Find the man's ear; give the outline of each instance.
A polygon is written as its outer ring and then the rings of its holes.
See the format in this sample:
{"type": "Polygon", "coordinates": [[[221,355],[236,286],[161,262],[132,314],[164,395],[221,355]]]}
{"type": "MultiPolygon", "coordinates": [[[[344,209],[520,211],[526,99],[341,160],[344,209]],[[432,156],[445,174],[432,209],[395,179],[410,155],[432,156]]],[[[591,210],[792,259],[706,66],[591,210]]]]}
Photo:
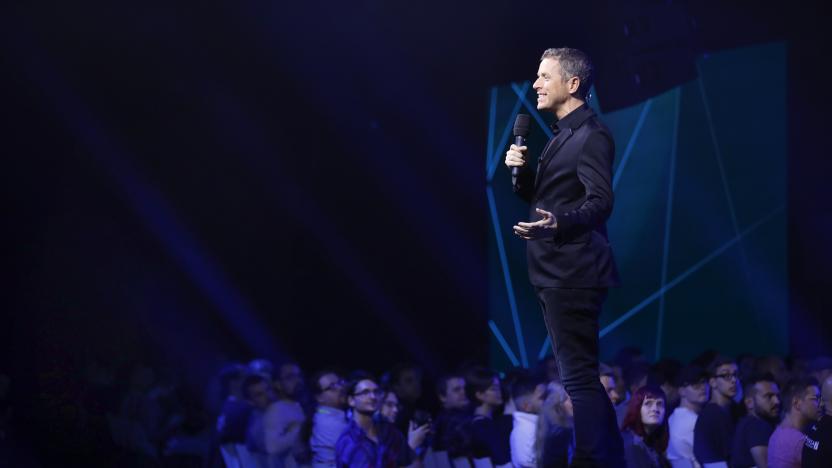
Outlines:
{"type": "Polygon", "coordinates": [[[580,87],[581,81],[580,83],[580,78],[576,77],[573,77],[569,79],[567,83],[568,87],[568,93],[573,94],[577,93],[580,87]]]}

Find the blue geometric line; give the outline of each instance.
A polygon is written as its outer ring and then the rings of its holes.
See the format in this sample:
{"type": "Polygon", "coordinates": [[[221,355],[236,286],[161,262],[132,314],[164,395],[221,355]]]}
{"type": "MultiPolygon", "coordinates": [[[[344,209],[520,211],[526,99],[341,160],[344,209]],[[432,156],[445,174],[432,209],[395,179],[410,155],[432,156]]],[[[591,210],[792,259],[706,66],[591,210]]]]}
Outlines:
{"type": "Polygon", "coordinates": [[[523,337],[522,328],[519,318],[515,296],[508,265],[507,258],[501,231],[501,224],[497,213],[496,204],[492,189],[489,185],[487,188],[487,194],[492,217],[492,221],[494,226],[495,236],[503,272],[511,312],[522,363],[524,367],[528,367],[528,361],[525,348],[525,342],[523,337]]]}
{"type": "Polygon", "coordinates": [[[698,82],[709,127],[711,137],[725,194],[727,198],[733,225],[735,232],[739,232],[739,228],[733,201],[728,185],[720,149],[718,145],[715,128],[713,123],[709,104],[700,70],[698,82]]]}
{"type": "Polygon", "coordinates": [[[645,103],[642,109],[635,127],[623,154],[621,162],[617,169],[613,179],[613,191],[617,186],[620,178],[633,150],[635,143],[640,133],[648,112],[652,106],[653,98],[649,98],[645,103]]]}
{"type": "Polygon", "coordinates": [[[521,100],[524,106],[530,113],[535,119],[546,135],[549,140],[553,137],[553,133],[550,128],[545,122],[536,108],[530,104],[526,97],[526,92],[521,92],[520,87],[513,83],[511,84],[512,88],[521,100]]]}
{"type": "Polygon", "coordinates": [[[493,320],[489,320],[488,323],[491,330],[502,347],[505,352],[507,356],[515,367],[519,366],[519,363],[516,357],[510,348],[507,342],[503,336],[500,332],[496,324],[493,320]]]}
{"type": "Polygon", "coordinates": [[[547,335],[540,351],[538,354],[538,361],[543,359],[552,348],[551,347],[551,341],[549,336],[547,335]]]}
{"type": "MultiPolygon", "coordinates": [[[[677,86],[675,94],[675,111],[669,172],[668,193],[667,200],[662,263],[661,280],[662,289],[666,287],[669,258],[671,227],[673,208],[673,198],[675,187],[675,173],[678,143],[678,138],[680,107],[680,100],[681,90],[677,86]]],[[[655,356],[656,360],[660,359],[665,303],[666,296],[663,293],[660,297],[655,356]]]]}
{"type": "MultiPolygon", "coordinates": [[[[733,201],[724,167],[722,154],[718,144],[715,127],[713,122],[702,75],[701,67],[697,62],[698,81],[700,92],[709,126],[710,133],[720,174],[723,187],[728,204],[732,222],[735,232],[739,232],[739,226],[733,201]]],[[[747,285],[750,291],[751,283],[750,272],[746,252],[744,246],[740,244],[740,253],[742,260],[747,285]]]]}
{"type": "MultiPolygon", "coordinates": [[[[515,105],[507,122],[499,141],[501,142],[494,151],[491,162],[488,169],[487,180],[491,181],[501,158],[502,150],[506,147],[513,124],[517,114],[522,104],[522,101],[518,100],[515,105]]],[[[528,81],[524,86],[524,91],[525,93],[529,84],[528,81]]]]}
{"type": "Polygon", "coordinates": [[[488,143],[486,159],[486,163],[487,171],[490,166],[491,155],[493,154],[494,148],[494,128],[496,124],[496,110],[498,89],[495,85],[491,90],[490,108],[489,115],[488,143]]]}
{"type": "Polygon", "coordinates": [[[619,326],[625,321],[638,313],[666,292],[674,287],[691,275],[702,268],[708,263],[717,257],[768,220],[785,208],[780,206],[747,228],[720,247],[715,250],[681,274],[668,284],[649,296],[629,311],[604,328],[600,333],[600,338],[609,333],[619,326]]]}

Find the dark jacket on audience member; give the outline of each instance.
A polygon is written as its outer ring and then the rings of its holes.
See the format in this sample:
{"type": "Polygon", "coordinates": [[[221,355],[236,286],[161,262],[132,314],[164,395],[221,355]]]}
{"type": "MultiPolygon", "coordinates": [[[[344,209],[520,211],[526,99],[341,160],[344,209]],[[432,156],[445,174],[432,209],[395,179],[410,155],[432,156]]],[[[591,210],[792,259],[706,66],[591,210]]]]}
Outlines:
{"type": "Polygon", "coordinates": [[[663,454],[659,454],[652,448],[646,444],[643,438],[629,430],[623,430],[622,437],[624,443],[625,457],[627,464],[627,468],[663,468],[670,465],[664,460],[663,454]]]}
{"type": "Polygon", "coordinates": [[[730,408],[724,408],[714,403],[708,403],[703,408],[698,417],[694,430],[694,455],[700,463],[730,462],[735,427],[730,408]]]}
{"type": "Polygon", "coordinates": [[[541,458],[538,462],[540,467],[551,468],[567,468],[572,458],[573,446],[573,429],[557,426],[553,426],[545,437],[541,458]]]}
{"type": "MultiPolygon", "coordinates": [[[[493,465],[502,465],[511,462],[510,451],[510,432],[504,432],[504,425],[501,426],[495,419],[480,415],[475,415],[472,419],[470,425],[470,435],[471,441],[470,445],[471,457],[475,459],[489,458],[493,465]]],[[[498,418],[504,415],[494,415],[498,418]]]]}
{"type": "Polygon", "coordinates": [[[472,411],[468,409],[456,409],[452,410],[444,410],[439,413],[434,421],[433,427],[434,431],[434,443],[433,447],[434,451],[446,451],[451,459],[459,457],[466,457],[471,456],[471,420],[473,416],[472,411]]]}
{"type": "Polygon", "coordinates": [[[824,415],[820,421],[811,426],[807,433],[802,454],[802,466],[805,468],[827,468],[832,467],[832,416],[824,415]]]}
{"type": "Polygon", "coordinates": [[[751,448],[761,446],[768,446],[768,441],[775,428],[775,424],[764,420],[754,415],[750,414],[741,419],[737,425],[734,438],[731,460],[733,468],[749,468],[757,465],[756,464],[751,454],[751,448]]]}

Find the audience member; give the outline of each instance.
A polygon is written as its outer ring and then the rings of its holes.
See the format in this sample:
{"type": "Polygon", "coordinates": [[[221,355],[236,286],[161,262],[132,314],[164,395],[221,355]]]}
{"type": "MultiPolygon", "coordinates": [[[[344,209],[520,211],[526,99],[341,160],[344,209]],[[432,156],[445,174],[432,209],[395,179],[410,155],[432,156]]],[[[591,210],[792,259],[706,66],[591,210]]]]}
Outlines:
{"type": "Polygon", "coordinates": [[[744,384],[744,401],[748,414],[739,421],[735,433],[732,456],[732,466],[736,468],[764,468],[768,467],[767,458],[769,440],[779,419],[781,405],[779,388],[772,374],[764,374],[749,378],[744,384]]]}
{"type": "Polygon", "coordinates": [[[517,378],[512,387],[512,397],[515,403],[515,410],[513,414],[513,426],[510,436],[510,450],[513,467],[537,467],[535,444],[539,414],[545,399],[546,385],[533,375],[517,378]]]}
{"type": "Polygon", "coordinates": [[[303,453],[304,447],[299,437],[306,417],[300,402],[301,393],[303,389],[303,382],[300,368],[295,362],[288,362],[281,365],[277,370],[277,376],[272,386],[277,392],[278,396],[277,400],[269,404],[258,425],[251,432],[254,451],[269,454],[269,459],[281,466],[295,466],[297,463],[294,455],[303,453]]]}
{"type": "Polygon", "coordinates": [[[311,434],[309,444],[312,456],[312,467],[335,467],[335,445],[342,433],[346,430],[348,423],[345,412],[347,401],[344,381],[335,371],[324,370],[314,374],[311,380],[312,392],[317,404],[312,420],[311,434]]]}
{"type": "Polygon", "coordinates": [[[628,410],[629,404],[629,398],[640,388],[646,385],[649,372],[649,365],[640,360],[634,362],[628,367],[624,368],[624,379],[626,386],[626,396],[615,408],[618,425],[620,427],[628,410]]]}
{"type": "Polygon", "coordinates": [[[399,399],[396,393],[391,389],[383,390],[384,393],[379,405],[378,416],[384,420],[392,424],[396,424],[401,407],[399,399]]]}
{"type": "Polygon", "coordinates": [[[343,468],[391,467],[412,465],[414,459],[412,450],[405,441],[401,432],[392,424],[381,418],[374,418],[383,392],[374,380],[365,378],[351,383],[348,388],[348,404],[352,411],[352,418],[346,430],[337,441],[335,449],[336,467],[343,468]]]}
{"type": "Polygon", "coordinates": [[[823,467],[828,468],[832,462],[832,375],[828,375],[822,383],[821,400],[823,410],[819,421],[811,425],[806,437],[802,453],[802,466],[805,468],[819,468],[823,467]]]}
{"type": "Polygon", "coordinates": [[[659,386],[665,393],[667,401],[666,413],[669,414],[679,405],[679,396],[675,381],[682,367],[681,363],[677,360],[673,359],[664,359],[651,365],[648,375],[647,384],[659,386]]]}
{"type": "MultiPolygon", "coordinates": [[[[230,443],[241,444],[246,442],[249,421],[254,403],[268,397],[268,379],[258,374],[246,376],[246,368],[238,364],[233,364],[224,368],[220,374],[220,390],[225,399],[216,422],[216,440],[219,445],[230,443]]],[[[261,409],[265,409],[268,404],[266,400],[261,409]]]]}
{"type": "Polygon", "coordinates": [[[547,387],[548,395],[543,403],[538,420],[535,446],[536,458],[539,466],[549,468],[568,467],[572,458],[573,448],[573,429],[574,419],[572,401],[562,385],[556,382],[550,382],[547,387]]]}
{"type": "Polygon", "coordinates": [[[452,374],[440,377],[436,384],[436,392],[442,407],[434,421],[434,427],[435,435],[433,443],[433,450],[439,452],[446,452],[451,459],[470,455],[470,425],[471,417],[470,404],[465,391],[465,378],[460,375],[452,374]]]}
{"type": "Polygon", "coordinates": [[[630,399],[627,412],[622,427],[622,436],[624,441],[625,455],[628,468],[657,468],[667,466],[663,455],[668,445],[669,435],[668,423],[665,418],[666,414],[666,396],[659,386],[647,385],[637,390],[630,399]]]}
{"type": "Polygon", "coordinates": [[[768,468],[797,468],[801,466],[802,453],[805,437],[804,432],[808,429],[809,425],[816,422],[819,415],[820,391],[818,382],[812,377],[792,379],[786,386],[782,399],[785,413],[783,418],[770,437],[768,446],[768,468]]]}
{"type": "Polygon", "coordinates": [[[711,399],[702,409],[699,414],[694,429],[694,453],[697,460],[704,465],[712,464],[716,467],[727,467],[730,461],[735,424],[732,414],[733,399],[738,392],[738,367],[733,360],[723,357],[717,357],[709,367],[711,399]]]}
{"type": "Polygon", "coordinates": [[[709,396],[708,373],[703,369],[695,365],[688,365],[679,372],[675,383],[680,396],[680,404],[673,411],[668,419],[669,431],[669,442],[667,450],[667,458],[673,468],[693,468],[699,466],[693,452],[694,436],[694,430],[698,416],[704,405],[708,402],[709,396]]]}
{"type": "Polygon", "coordinates": [[[268,376],[270,380],[273,380],[275,376],[274,373],[274,365],[270,360],[262,358],[257,358],[249,362],[247,366],[248,368],[248,372],[252,374],[258,374],[268,376]]]}
{"type": "Polygon", "coordinates": [[[423,401],[423,374],[421,368],[413,364],[405,363],[399,363],[390,371],[388,385],[395,393],[399,401],[399,410],[396,425],[403,433],[408,429],[409,423],[412,419],[416,410],[424,410],[426,407],[423,401]]]}
{"type": "Polygon", "coordinates": [[[490,459],[493,465],[499,466],[510,463],[510,449],[509,442],[510,432],[504,432],[504,426],[497,424],[497,419],[500,415],[496,413],[503,404],[502,392],[499,379],[496,373],[484,368],[473,368],[465,376],[466,388],[466,397],[474,404],[474,412],[471,424],[471,454],[474,459],[490,459]]]}
{"type": "Polygon", "coordinates": [[[613,368],[603,363],[599,364],[599,374],[601,383],[614,406],[619,404],[622,399],[617,389],[617,378],[613,368]]]}

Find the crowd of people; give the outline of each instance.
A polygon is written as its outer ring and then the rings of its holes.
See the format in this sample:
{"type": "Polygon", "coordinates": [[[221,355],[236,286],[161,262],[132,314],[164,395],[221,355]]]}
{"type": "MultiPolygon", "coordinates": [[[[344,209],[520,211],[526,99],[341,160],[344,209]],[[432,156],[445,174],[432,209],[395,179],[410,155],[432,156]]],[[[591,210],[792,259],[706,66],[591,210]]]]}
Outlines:
{"type": "MultiPolygon", "coordinates": [[[[388,467],[400,466],[471,467],[567,467],[574,454],[572,401],[559,380],[557,362],[550,356],[531,369],[517,368],[502,374],[479,365],[467,365],[451,373],[431,379],[417,364],[401,364],[381,375],[331,368],[307,374],[296,361],[274,363],[265,359],[226,365],[215,379],[216,396],[193,412],[175,404],[177,392],[145,366],[130,371],[128,386],[106,417],[112,441],[131,458],[144,460],[141,466],[274,467],[388,467]]],[[[727,358],[711,351],[685,364],[669,359],[649,364],[637,348],[627,348],[599,368],[599,383],[615,406],[628,467],[832,467],[832,358],[785,360],[776,356],[727,358]]]]}
{"type": "MultiPolygon", "coordinates": [[[[215,448],[228,466],[311,466],[315,467],[418,466],[456,467],[463,466],[567,467],[574,451],[571,399],[559,382],[556,363],[551,357],[534,370],[518,369],[502,375],[483,367],[469,366],[436,379],[435,392],[439,406],[432,413],[426,409],[420,368],[404,364],[379,377],[360,372],[345,374],[335,370],[319,371],[308,380],[310,401],[303,401],[299,366],[290,362],[275,368],[262,361],[231,367],[223,374],[228,395],[216,429],[215,448]]],[[[628,467],[816,467],[832,465],[832,359],[796,360],[788,365],[777,356],[728,358],[708,352],[688,365],[670,359],[649,365],[636,349],[624,350],[612,364],[601,364],[599,381],[616,408],[628,467]]]]}

